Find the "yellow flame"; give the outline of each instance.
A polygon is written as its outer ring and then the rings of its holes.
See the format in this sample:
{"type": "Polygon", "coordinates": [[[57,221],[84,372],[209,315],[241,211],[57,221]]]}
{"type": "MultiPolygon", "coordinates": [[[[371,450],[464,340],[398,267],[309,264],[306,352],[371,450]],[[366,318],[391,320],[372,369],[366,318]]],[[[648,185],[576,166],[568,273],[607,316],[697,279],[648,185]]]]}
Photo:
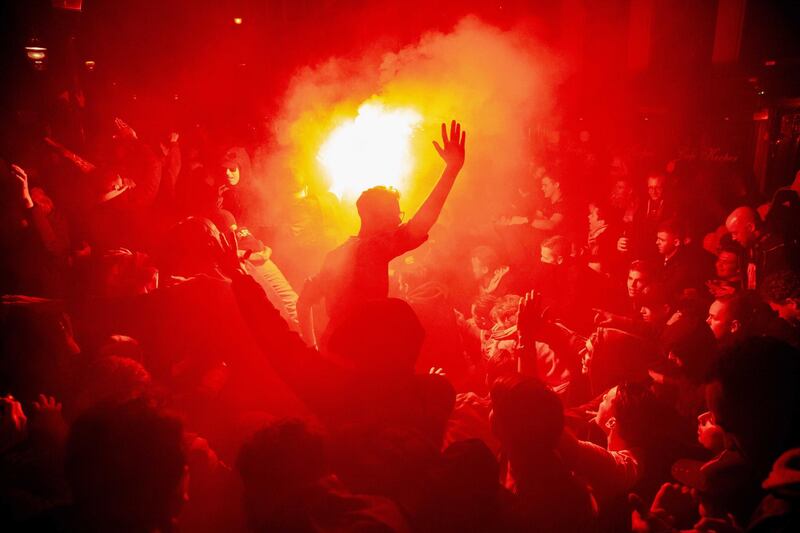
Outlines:
{"type": "Polygon", "coordinates": [[[354,199],[363,191],[373,186],[382,185],[395,188],[402,192],[406,190],[407,181],[414,167],[414,159],[411,152],[411,137],[422,120],[421,114],[410,108],[387,108],[377,102],[366,102],[359,106],[357,117],[346,120],[333,131],[320,147],[317,158],[329,179],[330,191],[342,199],[354,199]]]}

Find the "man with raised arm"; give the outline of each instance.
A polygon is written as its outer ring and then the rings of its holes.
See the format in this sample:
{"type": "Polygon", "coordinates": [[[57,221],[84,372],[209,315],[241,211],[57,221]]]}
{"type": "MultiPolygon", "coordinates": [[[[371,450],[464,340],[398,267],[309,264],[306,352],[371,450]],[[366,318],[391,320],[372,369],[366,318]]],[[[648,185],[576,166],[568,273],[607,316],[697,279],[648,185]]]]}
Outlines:
{"type": "MultiPolygon", "coordinates": [[[[349,271],[339,271],[327,281],[339,292],[323,293],[330,308],[341,314],[331,323],[327,355],[309,346],[289,326],[270,302],[261,286],[244,271],[235,243],[220,243],[222,253],[217,258],[219,269],[231,279],[231,287],[241,313],[259,348],[280,378],[331,432],[349,444],[340,450],[354,450],[352,443],[391,428],[416,432],[439,448],[455,399],[455,391],[445,377],[434,374],[416,374],[415,369],[426,331],[408,302],[387,297],[388,285],[387,264],[392,258],[422,242],[438,215],[464,161],[464,135],[454,121],[449,136],[443,132],[444,146],[435,145],[447,165],[442,177],[417,214],[406,224],[401,224],[396,202],[393,223],[386,218],[382,224],[362,210],[362,231],[332,254],[351,248],[349,271]],[[347,298],[346,308],[333,298],[347,298]],[[370,285],[357,276],[372,276],[370,285]]],[[[377,473],[374,467],[365,471],[377,473]]]]}
{"type": "Polygon", "coordinates": [[[442,145],[433,140],[434,147],[446,164],[444,171],[434,188],[417,212],[407,223],[402,223],[403,214],[399,206],[399,194],[396,190],[380,186],[365,190],[356,202],[361,225],[359,233],[328,254],[319,273],[307,281],[298,302],[298,312],[304,338],[310,344],[317,344],[310,313],[311,306],[324,298],[329,320],[329,332],[357,304],[373,299],[388,297],[388,265],[391,260],[419,246],[427,239],[429,231],[438,218],[458,174],[464,164],[466,133],[456,121],[451,121],[449,138],[446,124],[442,124],[442,145]]]}

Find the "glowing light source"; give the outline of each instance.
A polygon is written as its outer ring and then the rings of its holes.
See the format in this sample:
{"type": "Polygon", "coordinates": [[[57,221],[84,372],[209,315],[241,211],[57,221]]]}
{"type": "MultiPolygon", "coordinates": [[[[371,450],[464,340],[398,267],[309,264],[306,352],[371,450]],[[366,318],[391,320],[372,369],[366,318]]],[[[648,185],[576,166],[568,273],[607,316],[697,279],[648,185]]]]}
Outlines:
{"type": "Polygon", "coordinates": [[[47,54],[47,49],[37,37],[33,37],[27,41],[25,48],[25,52],[27,59],[32,63],[34,70],[43,70],[46,68],[47,54]]]}
{"type": "Polygon", "coordinates": [[[403,192],[406,181],[414,166],[410,145],[412,134],[423,118],[415,110],[407,108],[385,108],[382,104],[369,102],[361,105],[356,118],[348,120],[335,129],[320,148],[317,157],[330,180],[330,191],[340,198],[355,198],[364,190],[377,185],[391,186],[403,192]]]}
{"type": "Polygon", "coordinates": [[[240,17],[235,17],[234,16],[233,21],[235,25],[240,25],[243,23],[243,19],[240,17]]]}
{"type": "Polygon", "coordinates": [[[26,47],[26,54],[29,59],[34,60],[42,60],[46,57],[46,53],[47,49],[42,47],[26,47]]]}

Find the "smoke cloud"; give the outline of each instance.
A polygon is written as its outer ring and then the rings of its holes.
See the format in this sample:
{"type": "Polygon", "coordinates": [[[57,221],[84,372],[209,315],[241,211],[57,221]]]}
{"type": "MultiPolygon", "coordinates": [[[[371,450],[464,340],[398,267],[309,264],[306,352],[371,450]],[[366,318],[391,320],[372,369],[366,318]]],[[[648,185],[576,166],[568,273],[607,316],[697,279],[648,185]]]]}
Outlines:
{"type": "MultiPolygon", "coordinates": [[[[258,159],[264,176],[274,183],[290,183],[295,192],[307,185],[312,194],[328,190],[329,185],[317,157],[319,149],[337,125],[356,116],[359,106],[368,101],[376,101],[387,107],[413,108],[423,117],[412,139],[412,151],[415,163],[408,190],[402,191],[401,204],[409,214],[422,202],[444,167],[431,145],[431,141],[440,137],[440,123],[456,118],[468,132],[467,161],[446,209],[445,219],[487,219],[502,213],[509,192],[514,193],[519,183],[530,178],[534,151],[533,131],[545,124],[553,124],[553,91],[560,79],[562,69],[556,57],[524,29],[502,30],[471,16],[461,20],[449,33],[431,32],[422,36],[418,42],[397,51],[369,50],[357,58],[332,58],[322,63],[300,69],[289,84],[282,106],[272,123],[274,141],[258,159]]],[[[345,201],[343,212],[354,213],[355,209],[345,201]]],[[[352,230],[352,220],[348,220],[343,229],[352,230]]]]}

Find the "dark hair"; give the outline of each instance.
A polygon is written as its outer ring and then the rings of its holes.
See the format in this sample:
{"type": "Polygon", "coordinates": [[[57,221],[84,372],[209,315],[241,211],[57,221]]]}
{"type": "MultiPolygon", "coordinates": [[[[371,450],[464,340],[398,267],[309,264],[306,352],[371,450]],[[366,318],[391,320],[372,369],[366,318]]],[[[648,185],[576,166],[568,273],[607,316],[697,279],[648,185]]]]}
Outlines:
{"type": "Polygon", "coordinates": [[[670,352],[682,362],[681,373],[691,382],[697,384],[703,383],[707,378],[711,367],[716,358],[717,348],[716,340],[708,324],[698,316],[694,317],[684,315],[675,322],[665,327],[661,336],[661,342],[665,352],[670,352]]]}
{"type": "Polygon", "coordinates": [[[730,319],[739,321],[742,331],[747,335],[755,334],[763,323],[765,317],[771,314],[767,305],[754,290],[744,290],[731,295],[722,296],[718,300],[725,304],[725,310],[730,319]]]}
{"type": "Polygon", "coordinates": [[[800,299],[800,274],[794,271],[788,270],[774,273],[768,276],[764,281],[759,291],[767,302],[783,303],[788,299],[800,299]]]}
{"type": "Polygon", "coordinates": [[[674,236],[678,238],[683,238],[686,232],[684,226],[678,220],[673,218],[674,219],[667,219],[660,222],[657,226],[657,232],[664,232],[674,236]]]}
{"type": "Polygon", "coordinates": [[[143,399],[136,399],[120,404],[101,404],[80,415],[72,426],[66,448],[65,473],[80,513],[98,529],[138,529],[147,530],[166,527],[176,510],[173,506],[176,500],[186,461],[182,444],[182,426],[179,420],[165,414],[143,399]]]}
{"type": "Polygon", "coordinates": [[[613,403],[615,416],[617,423],[615,428],[629,447],[644,447],[650,443],[652,434],[651,427],[654,421],[660,419],[664,408],[658,401],[648,384],[641,382],[624,382],[617,386],[617,393],[613,403]]]}
{"type": "Polygon", "coordinates": [[[89,364],[84,373],[82,381],[82,386],[78,394],[78,399],[85,406],[111,401],[123,401],[142,396],[149,393],[152,388],[152,380],[150,375],[142,364],[127,357],[112,355],[96,359],[89,364]]]}
{"type": "Polygon", "coordinates": [[[672,306],[674,303],[674,295],[670,294],[662,283],[652,283],[644,289],[638,299],[638,303],[641,305],[651,307],[655,306],[668,305],[672,306]]]}
{"type": "Polygon", "coordinates": [[[190,276],[213,269],[218,263],[221,247],[220,231],[210,219],[191,216],[180,221],[167,232],[159,248],[159,267],[169,274],[185,276],[190,276]]]}
{"type": "Polygon", "coordinates": [[[537,450],[546,451],[553,450],[559,441],[564,425],[563,405],[557,395],[537,379],[519,375],[498,378],[491,387],[491,399],[495,422],[513,446],[527,449],[533,452],[537,450]]]}
{"type": "Polygon", "coordinates": [[[640,272],[644,274],[649,277],[653,276],[655,272],[654,266],[649,262],[645,260],[635,260],[631,262],[628,270],[640,272]]]}
{"type": "Polygon", "coordinates": [[[544,240],[541,244],[541,248],[548,248],[558,257],[566,257],[570,255],[571,243],[567,237],[560,235],[554,235],[544,240]]]}
{"type": "Polygon", "coordinates": [[[434,530],[460,531],[469,530],[491,531],[490,525],[497,527],[496,516],[493,512],[495,499],[501,490],[500,480],[500,470],[496,456],[481,439],[473,438],[454,442],[443,451],[441,456],[436,513],[439,517],[435,518],[437,525],[434,530]]]}
{"type": "Polygon", "coordinates": [[[256,489],[267,486],[277,490],[313,483],[325,475],[328,470],[326,461],[324,443],[322,435],[309,428],[304,421],[297,419],[283,419],[270,424],[259,430],[243,444],[237,456],[236,467],[242,479],[246,489],[256,489]]]}
{"type": "Polygon", "coordinates": [[[400,192],[393,188],[382,186],[376,186],[362,192],[356,203],[358,213],[361,218],[369,218],[393,208],[399,201],[400,192]]]}
{"type": "Polygon", "coordinates": [[[724,252],[735,254],[737,255],[737,257],[742,255],[743,251],[740,245],[734,241],[730,240],[721,239],[716,251],[718,255],[724,252]]]}

